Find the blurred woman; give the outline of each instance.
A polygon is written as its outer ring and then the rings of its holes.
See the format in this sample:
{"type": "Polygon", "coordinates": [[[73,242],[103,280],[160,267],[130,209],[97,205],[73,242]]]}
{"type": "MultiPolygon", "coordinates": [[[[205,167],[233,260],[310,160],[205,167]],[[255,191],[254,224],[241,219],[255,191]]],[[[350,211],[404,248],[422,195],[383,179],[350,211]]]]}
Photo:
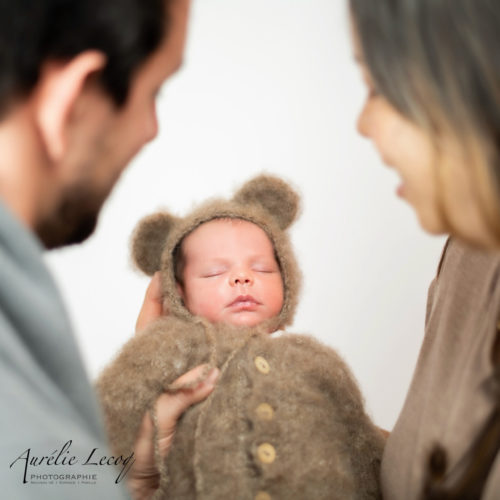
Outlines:
{"type": "Polygon", "coordinates": [[[496,0],[350,0],[354,51],[367,88],[367,97],[358,120],[358,131],[373,142],[384,162],[398,172],[401,182],[396,193],[413,207],[423,229],[433,234],[449,234],[436,277],[429,290],[425,336],[414,376],[404,407],[387,443],[382,466],[382,485],[386,499],[443,498],[499,498],[500,494],[500,280],[500,17],[500,3],[496,0]]]}

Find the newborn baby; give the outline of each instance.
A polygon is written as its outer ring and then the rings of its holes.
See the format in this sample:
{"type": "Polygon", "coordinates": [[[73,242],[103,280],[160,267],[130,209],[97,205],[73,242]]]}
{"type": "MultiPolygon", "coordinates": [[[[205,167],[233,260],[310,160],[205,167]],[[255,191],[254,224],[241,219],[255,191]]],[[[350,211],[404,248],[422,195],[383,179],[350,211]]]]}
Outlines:
{"type": "Polygon", "coordinates": [[[211,200],[183,219],[164,213],[156,214],[140,222],[133,239],[133,256],[138,266],[149,275],[161,269],[165,317],[152,324],[143,334],[130,340],[98,380],[98,390],[104,411],[112,449],[117,454],[130,454],[144,411],[151,409],[160,392],[180,390],[171,383],[188,370],[202,363],[219,367],[220,374],[216,388],[206,400],[188,409],[179,422],[171,451],[166,459],[158,464],[162,476],[159,499],[343,499],[380,498],[378,479],[383,437],[365,413],[361,394],[349,369],[334,351],[308,336],[273,333],[291,323],[297,300],[300,278],[286,230],[295,219],[298,211],[298,196],[284,181],[270,176],[260,176],[245,184],[230,201],[211,200]]]}
{"type": "Polygon", "coordinates": [[[263,230],[255,224],[241,219],[229,218],[217,218],[204,223],[184,238],[179,248],[177,261],[175,265],[177,289],[186,308],[193,314],[204,318],[213,323],[226,323],[242,326],[254,326],[279,315],[283,305],[283,283],[278,263],[275,257],[272,243],[263,230]]]}

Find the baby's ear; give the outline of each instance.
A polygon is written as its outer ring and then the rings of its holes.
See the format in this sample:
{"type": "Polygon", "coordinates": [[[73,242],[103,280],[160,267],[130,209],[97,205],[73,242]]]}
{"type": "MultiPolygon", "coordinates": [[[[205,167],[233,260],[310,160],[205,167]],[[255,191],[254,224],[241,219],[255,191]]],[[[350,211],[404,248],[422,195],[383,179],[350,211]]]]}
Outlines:
{"type": "Polygon", "coordinates": [[[139,222],[134,231],[132,237],[131,248],[132,258],[138,268],[148,275],[152,275],[161,268],[161,257],[167,237],[179,219],[167,213],[163,212],[159,212],[144,218],[139,222]]]}
{"type": "Polygon", "coordinates": [[[280,178],[268,175],[261,175],[244,184],[240,190],[235,195],[233,200],[242,204],[254,204],[259,205],[267,211],[275,220],[282,231],[289,227],[298,215],[300,198],[298,194],[284,181],[280,178]]]}

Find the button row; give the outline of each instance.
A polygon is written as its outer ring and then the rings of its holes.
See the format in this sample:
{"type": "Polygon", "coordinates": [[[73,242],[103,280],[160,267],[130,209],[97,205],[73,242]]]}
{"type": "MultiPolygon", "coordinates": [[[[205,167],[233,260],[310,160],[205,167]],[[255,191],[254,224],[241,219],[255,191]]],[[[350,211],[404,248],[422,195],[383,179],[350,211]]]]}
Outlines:
{"type": "MultiPolygon", "coordinates": [[[[270,464],[274,462],[276,458],[276,449],[269,443],[263,443],[257,447],[257,455],[260,461],[265,464],[270,464]]],[[[268,421],[272,420],[274,416],[274,409],[267,403],[262,403],[255,409],[258,418],[261,420],[268,421]]],[[[261,356],[257,356],[254,360],[255,365],[258,371],[263,374],[266,375],[270,373],[270,366],[267,360],[261,356]]],[[[270,495],[266,492],[260,490],[255,497],[255,500],[272,500],[270,495]]]]}

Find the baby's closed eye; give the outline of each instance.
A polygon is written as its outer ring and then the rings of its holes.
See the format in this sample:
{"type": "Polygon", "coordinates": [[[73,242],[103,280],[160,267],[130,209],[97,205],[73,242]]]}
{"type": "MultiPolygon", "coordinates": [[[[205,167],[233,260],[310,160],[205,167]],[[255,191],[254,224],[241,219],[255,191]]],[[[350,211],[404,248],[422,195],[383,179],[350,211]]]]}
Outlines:
{"type": "Polygon", "coordinates": [[[278,272],[278,268],[275,266],[271,264],[256,264],[252,266],[252,270],[256,272],[263,273],[273,273],[278,272]]]}
{"type": "Polygon", "coordinates": [[[203,271],[200,273],[200,277],[203,278],[210,278],[220,276],[224,274],[227,270],[223,268],[217,268],[215,269],[211,269],[203,271]]]}

